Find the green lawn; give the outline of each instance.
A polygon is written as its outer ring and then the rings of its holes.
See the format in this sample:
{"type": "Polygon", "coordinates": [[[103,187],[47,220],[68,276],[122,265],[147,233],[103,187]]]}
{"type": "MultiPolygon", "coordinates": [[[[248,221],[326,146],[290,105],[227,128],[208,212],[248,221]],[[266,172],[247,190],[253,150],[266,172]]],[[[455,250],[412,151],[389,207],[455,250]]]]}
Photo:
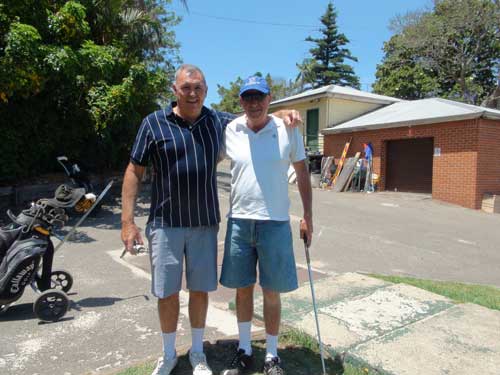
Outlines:
{"type": "Polygon", "coordinates": [[[500,310],[500,289],[490,286],[478,285],[453,282],[437,281],[397,276],[389,276],[374,274],[368,276],[370,276],[394,283],[403,283],[417,287],[449,298],[458,303],[474,303],[491,309],[500,310]]]}

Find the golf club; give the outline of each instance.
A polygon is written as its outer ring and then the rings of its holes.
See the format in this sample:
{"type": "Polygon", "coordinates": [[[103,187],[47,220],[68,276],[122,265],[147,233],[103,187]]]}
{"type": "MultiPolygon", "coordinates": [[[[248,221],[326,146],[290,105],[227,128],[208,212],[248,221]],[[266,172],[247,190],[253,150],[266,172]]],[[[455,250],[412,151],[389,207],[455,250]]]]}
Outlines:
{"type": "MultiPolygon", "coordinates": [[[[317,309],[314,290],[313,280],[311,268],[310,263],[309,246],[307,244],[307,234],[303,232],[303,237],[307,263],[311,292],[314,311],[316,324],[317,334],[320,351],[321,358],[323,371],[323,375],[327,375],[326,370],[324,357],[323,350],[323,345],[321,340],[319,324],[317,309]]],[[[344,374],[345,370],[344,363],[345,352],[341,354],[335,354],[333,361],[333,370],[336,372],[334,373],[339,375],[344,374]]]]}
{"type": "Polygon", "coordinates": [[[306,256],[307,265],[311,291],[313,305],[315,317],[317,333],[318,343],[319,343],[321,359],[322,363],[323,375],[327,375],[326,370],[323,352],[323,346],[320,334],[320,330],[319,325],[317,309],[314,290],[312,272],[311,273],[310,259],[307,235],[305,232],[303,235],[304,245],[306,256]]]}

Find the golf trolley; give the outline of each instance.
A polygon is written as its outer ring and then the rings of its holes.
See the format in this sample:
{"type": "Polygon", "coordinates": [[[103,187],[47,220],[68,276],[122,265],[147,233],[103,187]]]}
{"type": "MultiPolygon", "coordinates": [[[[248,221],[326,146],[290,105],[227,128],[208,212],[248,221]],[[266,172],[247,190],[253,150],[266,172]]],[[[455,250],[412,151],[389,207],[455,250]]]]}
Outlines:
{"type": "Polygon", "coordinates": [[[76,230],[79,226],[110,188],[112,180],[98,197],[92,194],[86,194],[84,189],[74,189],[66,185],[59,186],[56,190],[54,198],[48,199],[40,199],[16,216],[9,209],[7,213],[12,223],[0,228],[0,314],[5,313],[9,307],[21,297],[27,285],[31,285],[32,289],[38,294],[33,306],[34,313],[41,321],[57,321],[65,315],[69,308],[69,300],[66,294],[71,288],[73,283],[72,275],[63,270],[53,270],[52,266],[54,254],[76,230]],[[64,226],[69,219],[65,210],[72,208],[79,212],[85,212],[83,216],[63,239],[53,231],[64,226]],[[52,240],[52,235],[60,240],[59,244],[55,248],[52,240]]]}

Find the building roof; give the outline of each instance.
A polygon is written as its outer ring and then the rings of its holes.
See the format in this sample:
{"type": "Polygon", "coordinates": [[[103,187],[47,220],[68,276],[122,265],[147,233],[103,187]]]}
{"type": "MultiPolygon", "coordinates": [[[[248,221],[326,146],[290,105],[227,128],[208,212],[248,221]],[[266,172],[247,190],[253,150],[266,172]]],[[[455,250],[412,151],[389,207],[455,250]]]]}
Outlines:
{"type": "Polygon", "coordinates": [[[271,106],[286,104],[297,103],[311,100],[312,99],[324,97],[328,97],[351,100],[370,103],[381,104],[389,104],[401,101],[401,99],[387,96],[379,95],[359,90],[349,87],[334,85],[329,85],[322,87],[306,91],[299,94],[278,100],[272,102],[271,106]]]}
{"type": "Polygon", "coordinates": [[[392,104],[336,126],[324,129],[322,134],[331,134],[367,130],[421,125],[479,118],[496,119],[500,120],[500,111],[483,107],[476,106],[439,98],[430,98],[421,100],[409,101],[404,101],[392,104]]]}

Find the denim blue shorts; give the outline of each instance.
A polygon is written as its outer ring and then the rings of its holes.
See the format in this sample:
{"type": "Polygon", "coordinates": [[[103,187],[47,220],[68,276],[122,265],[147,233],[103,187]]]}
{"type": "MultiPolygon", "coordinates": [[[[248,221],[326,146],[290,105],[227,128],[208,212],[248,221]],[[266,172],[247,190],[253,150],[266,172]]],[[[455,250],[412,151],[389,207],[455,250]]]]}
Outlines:
{"type": "Polygon", "coordinates": [[[297,289],[298,285],[294,255],[291,230],[289,221],[260,220],[228,218],[224,255],[220,282],[223,286],[231,288],[241,288],[256,284],[256,266],[258,260],[259,282],[262,288],[277,292],[287,292],[297,289]]]}
{"type": "Polygon", "coordinates": [[[159,298],[165,298],[180,291],[182,281],[184,258],[186,265],[186,285],[189,290],[207,292],[216,290],[217,286],[217,240],[218,226],[186,227],[167,227],[147,225],[146,234],[149,242],[152,278],[152,294],[159,298]]]}

